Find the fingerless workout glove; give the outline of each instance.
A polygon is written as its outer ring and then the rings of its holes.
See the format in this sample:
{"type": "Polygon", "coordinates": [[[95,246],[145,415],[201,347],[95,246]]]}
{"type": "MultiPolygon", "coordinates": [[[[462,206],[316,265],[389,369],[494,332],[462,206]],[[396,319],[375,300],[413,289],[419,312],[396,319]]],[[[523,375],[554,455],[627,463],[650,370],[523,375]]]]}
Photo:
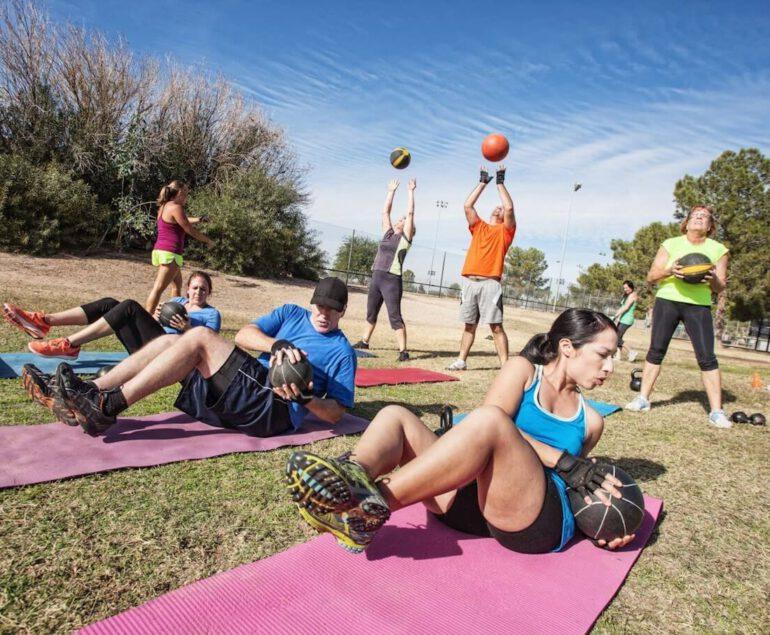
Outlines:
{"type": "Polygon", "coordinates": [[[492,179],[492,178],[486,170],[481,170],[480,173],[480,182],[486,184],[488,184],[492,179]]]}
{"type": "Polygon", "coordinates": [[[503,184],[505,180],[505,169],[501,169],[496,172],[496,184],[503,184]]]}
{"type": "Polygon", "coordinates": [[[565,482],[568,487],[576,490],[582,496],[601,488],[605,475],[609,473],[609,466],[601,463],[596,463],[590,460],[572,455],[565,451],[558,460],[554,468],[556,472],[565,482]]]}

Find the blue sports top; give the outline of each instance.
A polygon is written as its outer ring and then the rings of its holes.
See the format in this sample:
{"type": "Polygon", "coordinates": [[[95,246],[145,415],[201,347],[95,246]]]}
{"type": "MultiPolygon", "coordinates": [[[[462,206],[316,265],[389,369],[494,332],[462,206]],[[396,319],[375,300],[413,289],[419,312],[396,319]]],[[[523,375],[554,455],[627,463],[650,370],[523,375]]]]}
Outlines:
{"type": "MultiPolygon", "coordinates": [[[[543,366],[536,365],[534,378],[530,387],[525,390],[518,410],[512,417],[518,428],[535,439],[550,446],[577,456],[581,453],[586,433],[586,407],[582,394],[579,395],[579,408],[573,417],[565,419],[545,410],[539,403],[539,391],[542,379],[543,366]]],[[[560,551],[575,534],[575,521],[569,502],[564,481],[551,468],[546,468],[547,475],[551,478],[559,493],[562,505],[563,519],[561,544],[553,551],[560,551]]]]}
{"type": "MultiPolygon", "coordinates": [[[[199,310],[187,312],[190,321],[191,327],[204,326],[209,328],[215,332],[219,332],[221,328],[221,314],[217,309],[211,306],[207,306],[199,310]]],[[[190,301],[185,297],[175,297],[170,300],[185,305],[190,301]]],[[[179,331],[171,327],[163,326],[164,330],[169,334],[179,334],[179,331]]]]}
{"type": "MultiPolygon", "coordinates": [[[[293,304],[286,304],[251,322],[264,333],[271,337],[288,340],[306,352],[313,369],[313,395],[333,399],[346,408],[354,407],[355,377],[357,359],[354,351],[343,332],[339,328],[327,333],[318,333],[310,321],[311,311],[293,304]]],[[[308,412],[305,406],[294,401],[290,403],[290,415],[293,426],[297,429],[308,412]]],[[[266,368],[269,364],[270,354],[264,352],[258,359],[266,368]]]]}

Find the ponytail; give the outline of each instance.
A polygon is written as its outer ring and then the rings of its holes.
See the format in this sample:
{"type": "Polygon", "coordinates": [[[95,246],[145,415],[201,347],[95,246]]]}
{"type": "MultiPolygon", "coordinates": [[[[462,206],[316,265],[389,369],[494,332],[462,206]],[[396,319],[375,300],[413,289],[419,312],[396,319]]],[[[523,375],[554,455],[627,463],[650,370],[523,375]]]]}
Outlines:
{"type": "Polygon", "coordinates": [[[557,353],[549,337],[549,333],[539,333],[531,338],[519,354],[533,364],[538,364],[543,365],[548,363],[557,357],[557,353]]]}
{"type": "Polygon", "coordinates": [[[587,309],[578,309],[572,308],[566,310],[559,315],[553,323],[548,333],[541,333],[532,337],[519,354],[534,364],[546,364],[558,357],[558,342],[564,338],[570,340],[574,348],[578,349],[592,340],[601,332],[608,328],[617,333],[617,328],[613,321],[603,313],[587,309]]]}
{"type": "Polygon", "coordinates": [[[174,199],[186,186],[184,182],[180,180],[174,180],[161,188],[157,201],[158,205],[162,207],[166,203],[174,199]]]}

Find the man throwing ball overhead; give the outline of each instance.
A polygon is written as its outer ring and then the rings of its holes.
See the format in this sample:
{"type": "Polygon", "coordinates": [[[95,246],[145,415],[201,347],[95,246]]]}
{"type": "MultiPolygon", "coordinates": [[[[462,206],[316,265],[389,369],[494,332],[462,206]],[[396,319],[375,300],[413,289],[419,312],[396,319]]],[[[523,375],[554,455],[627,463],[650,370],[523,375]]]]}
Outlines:
{"type": "Polygon", "coordinates": [[[496,184],[501,203],[492,212],[488,223],[480,218],[475,208],[475,204],[492,178],[482,165],[480,173],[480,181],[465,202],[464,209],[470,232],[472,236],[462,271],[463,278],[461,296],[460,319],[465,323],[458,359],[448,366],[448,370],[467,370],[467,357],[475,338],[476,329],[479,324],[489,324],[501,365],[508,360],[508,339],[503,327],[503,292],[501,282],[506,254],[513,240],[516,228],[513,202],[504,184],[505,168],[502,164],[496,174],[496,184]]]}
{"type": "Polygon", "coordinates": [[[116,417],[131,405],[167,386],[184,381],[174,406],[203,423],[239,431],[252,436],[268,437],[299,428],[308,412],[331,424],[337,423],[354,402],[355,353],[338,325],[347,306],[348,292],[346,285],[336,277],[321,279],[315,288],[309,309],[287,303],[239,330],[234,343],[203,327],[194,328],[181,335],[159,336],[130,356],[104,376],[92,382],[82,381],[67,364],[61,364],[53,380],[38,371],[27,373],[35,389],[30,391],[36,401],[49,406],[54,413],[67,413],[61,419],[80,425],[89,435],[101,434],[116,422],[116,417]],[[271,386],[268,380],[268,366],[277,363],[296,363],[304,354],[312,366],[313,379],[309,395],[296,385],[271,386]],[[262,353],[257,359],[249,355],[247,350],[262,353]]]}

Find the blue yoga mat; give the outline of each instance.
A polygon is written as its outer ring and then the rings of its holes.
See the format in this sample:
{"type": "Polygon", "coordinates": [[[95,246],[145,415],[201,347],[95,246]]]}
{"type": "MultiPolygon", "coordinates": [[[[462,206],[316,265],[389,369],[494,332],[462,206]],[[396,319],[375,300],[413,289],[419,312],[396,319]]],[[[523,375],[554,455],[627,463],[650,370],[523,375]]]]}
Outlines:
{"type": "Polygon", "coordinates": [[[21,375],[23,365],[30,363],[35,365],[42,371],[46,373],[53,373],[62,361],[67,361],[78,374],[94,374],[102,367],[108,365],[115,365],[127,357],[127,352],[81,352],[77,360],[67,360],[45,357],[29,353],[6,353],[0,354],[0,379],[16,378],[21,375]]]}
{"type": "MultiPolygon", "coordinates": [[[[604,402],[586,399],[586,403],[593,408],[603,417],[608,416],[622,409],[617,405],[604,402]]],[[[469,413],[460,413],[453,416],[453,425],[455,425],[463,420],[469,413]]]]}
{"type": "Polygon", "coordinates": [[[378,356],[374,354],[365,350],[358,349],[354,349],[357,358],[375,358],[378,356]]]}

